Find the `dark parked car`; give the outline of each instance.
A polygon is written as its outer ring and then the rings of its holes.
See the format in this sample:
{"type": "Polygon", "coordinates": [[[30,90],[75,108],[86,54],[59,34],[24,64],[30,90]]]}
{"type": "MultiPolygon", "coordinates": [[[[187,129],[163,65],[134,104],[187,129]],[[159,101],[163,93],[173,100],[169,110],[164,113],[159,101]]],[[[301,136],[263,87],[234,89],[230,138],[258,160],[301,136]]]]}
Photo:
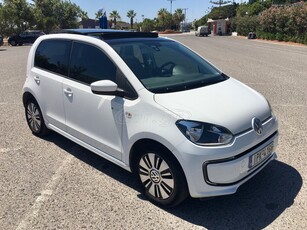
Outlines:
{"type": "Polygon", "coordinates": [[[3,38],[0,34],[0,46],[4,45],[3,44],[3,38]]]}
{"type": "Polygon", "coordinates": [[[19,45],[23,45],[25,43],[34,43],[36,39],[40,36],[45,34],[44,32],[37,30],[28,30],[16,35],[10,36],[8,40],[8,43],[13,46],[19,45]]]}

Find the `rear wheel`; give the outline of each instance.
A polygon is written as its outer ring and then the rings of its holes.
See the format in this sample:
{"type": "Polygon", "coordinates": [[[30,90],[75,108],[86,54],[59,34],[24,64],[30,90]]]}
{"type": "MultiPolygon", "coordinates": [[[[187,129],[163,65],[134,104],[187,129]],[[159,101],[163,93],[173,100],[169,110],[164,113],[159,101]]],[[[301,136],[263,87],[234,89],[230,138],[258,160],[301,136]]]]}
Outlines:
{"type": "Polygon", "coordinates": [[[42,113],[37,103],[34,99],[30,99],[26,102],[25,107],[25,114],[27,123],[30,129],[34,135],[41,137],[45,135],[49,132],[49,129],[46,127],[45,122],[43,118],[42,113]]]}
{"type": "Polygon", "coordinates": [[[140,184],[145,194],[149,200],[158,205],[164,206],[171,207],[175,206],[182,202],[188,195],[186,180],[181,168],[179,164],[175,158],[169,153],[161,149],[157,148],[147,148],[147,150],[142,150],[137,159],[136,170],[140,184]]]}

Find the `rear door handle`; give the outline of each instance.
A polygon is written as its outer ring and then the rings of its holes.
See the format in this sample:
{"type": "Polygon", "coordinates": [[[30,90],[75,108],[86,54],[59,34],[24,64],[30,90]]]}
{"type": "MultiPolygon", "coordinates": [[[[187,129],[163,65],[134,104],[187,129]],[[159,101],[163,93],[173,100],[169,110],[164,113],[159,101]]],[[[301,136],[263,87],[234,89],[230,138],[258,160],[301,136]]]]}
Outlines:
{"type": "Polygon", "coordinates": [[[69,88],[65,89],[64,88],[64,92],[68,97],[72,97],[73,93],[71,89],[69,88]]]}
{"type": "Polygon", "coordinates": [[[40,80],[39,76],[35,76],[34,79],[35,82],[39,85],[40,84],[40,80]]]}

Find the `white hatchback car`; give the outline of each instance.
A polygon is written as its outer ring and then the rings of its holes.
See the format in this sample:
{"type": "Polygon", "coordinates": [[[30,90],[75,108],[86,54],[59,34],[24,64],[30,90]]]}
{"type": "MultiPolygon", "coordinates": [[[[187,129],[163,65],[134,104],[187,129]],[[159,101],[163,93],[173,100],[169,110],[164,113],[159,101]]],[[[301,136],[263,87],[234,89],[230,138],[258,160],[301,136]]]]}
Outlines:
{"type": "Polygon", "coordinates": [[[154,33],[121,32],[112,30],[86,30],[76,29],[39,37],[30,50],[27,67],[27,76],[23,89],[23,101],[27,123],[34,135],[42,136],[52,130],[60,134],[131,172],[135,173],[145,194],[153,203],[164,206],[174,206],[180,203],[189,195],[195,198],[209,197],[235,193],[239,186],[248,180],[265,167],[268,163],[276,158],[275,150],[278,139],[278,123],[267,100],[257,92],[234,79],[227,76],[207,61],[183,45],[173,40],[159,37],[154,33]]]}

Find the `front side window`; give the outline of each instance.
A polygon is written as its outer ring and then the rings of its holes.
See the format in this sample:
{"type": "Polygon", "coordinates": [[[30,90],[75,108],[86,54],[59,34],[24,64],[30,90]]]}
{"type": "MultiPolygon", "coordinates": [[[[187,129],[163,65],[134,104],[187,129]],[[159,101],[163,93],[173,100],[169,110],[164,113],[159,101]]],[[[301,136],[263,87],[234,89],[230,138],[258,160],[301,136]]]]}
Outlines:
{"type": "Polygon", "coordinates": [[[53,40],[45,40],[41,42],[36,51],[35,55],[34,66],[45,70],[66,76],[68,75],[68,65],[70,52],[71,42],[67,40],[64,40],[57,39],[53,40]]]}
{"type": "Polygon", "coordinates": [[[83,83],[90,84],[93,82],[101,80],[110,80],[116,82],[116,68],[113,62],[98,48],[94,46],[87,44],[75,42],[73,44],[72,56],[71,54],[70,72],[69,77],[83,83]]]}
{"type": "Polygon", "coordinates": [[[179,91],[201,87],[206,85],[213,84],[226,80],[227,77],[199,56],[184,46],[174,41],[163,39],[131,39],[121,40],[119,39],[107,41],[126,63],[146,88],[153,93],[162,93],[179,91]]]}

